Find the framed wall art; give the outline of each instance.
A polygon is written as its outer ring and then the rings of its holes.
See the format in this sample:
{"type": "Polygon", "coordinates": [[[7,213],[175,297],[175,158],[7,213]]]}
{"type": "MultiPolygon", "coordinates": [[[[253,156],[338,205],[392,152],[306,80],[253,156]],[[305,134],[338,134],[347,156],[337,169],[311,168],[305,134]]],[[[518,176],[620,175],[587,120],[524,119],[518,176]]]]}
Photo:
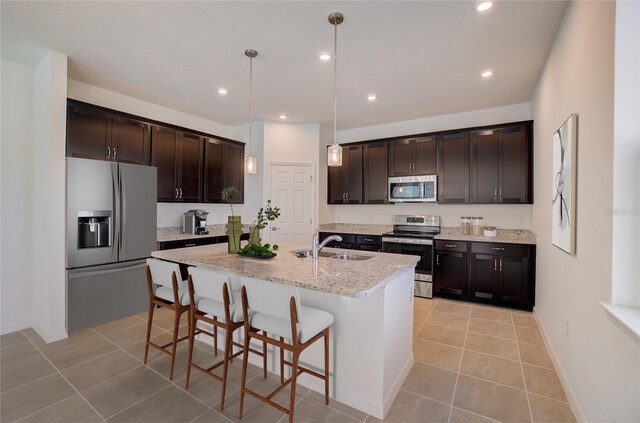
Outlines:
{"type": "Polygon", "coordinates": [[[553,135],[553,179],[552,212],[552,244],[572,255],[575,254],[576,222],[577,152],[577,114],[572,114],[553,135]]]}

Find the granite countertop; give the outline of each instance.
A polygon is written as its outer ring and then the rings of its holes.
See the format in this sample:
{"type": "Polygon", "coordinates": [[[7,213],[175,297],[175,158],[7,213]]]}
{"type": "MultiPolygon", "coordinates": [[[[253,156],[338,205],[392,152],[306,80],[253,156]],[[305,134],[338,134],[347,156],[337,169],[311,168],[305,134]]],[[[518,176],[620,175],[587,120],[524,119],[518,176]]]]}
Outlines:
{"type": "MultiPolygon", "coordinates": [[[[366,297],[383,287],[403,271],[414,268],[420,258],[415,256],[368,252],[357,252],[358,254],[374,256],[370,259],[351,261],[321,257],[315,260],[310,257],[300,258],[290,252],[295,248],[290,245],[280,245],[277,257],[267,260],[243,257],[236,254],[228,254],[226,244],[215,244],[186,248],[152,252],[152,256],[161,259],[189,265],[204,267],[228,273],[286,284],[348,297],[366,297]]],[[[325,248],[326,251],[340,251],[340,249],[325,248]]],[[[355,251],[345,251],[352,254],[355,251]]]]}
{"type": "MultiPolygon", "coordinates": [[[[180,240],[199,239],[221,236],[225,236],[227,228],[225,224],[214,224],[212,225],[207,225],[207,229],[210,233],[206,235],[195,235],[188,233],[182,233],[182,227],[169,227],[157,228],[157,242],[176,241],[180,240]]],[[[243,225],[243,233],[249,233],[249,225],[243,225]]]]}
{"type": "Polygon", "coordinates": [[[343,233],[351,234],[374,235],[381,235],[387,232],[391,232],[393,229],[392,225],[357,224],[342,223],[335,223],[331,224],[321,224],[318,229],[322,232],[343,233]]]}
{"type": "Polygon", "coordinates": [[[493,237],[467,235],[463,235],[460,228],[456,227],[442,227],[440,234],[435,236],[435,239],[464,241],[485,242],[502,243],[525,244],[536,245],[536,234],[528,230],[512,229],[497,229],[497,236],[493,237]]]}

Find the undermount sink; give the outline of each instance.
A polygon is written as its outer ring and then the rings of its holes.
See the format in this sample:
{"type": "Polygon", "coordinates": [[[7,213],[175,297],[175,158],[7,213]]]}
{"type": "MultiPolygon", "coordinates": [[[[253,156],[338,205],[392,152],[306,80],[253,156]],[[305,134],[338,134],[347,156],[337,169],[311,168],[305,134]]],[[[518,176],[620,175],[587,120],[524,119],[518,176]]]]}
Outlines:
{"type": "MultiPolygon", "coordinates": [[[[371,259],[374,256],[354,253],[338,252],[323,251],[321,250],[318,254],[319,257],[330,258],[342,260],[350,260],[359,261],[371,259]]],[[[296,255],[300,258],[309,257],[311,256],[311,250],[309,249],[293,250],[292,253],[296,255]]]]}

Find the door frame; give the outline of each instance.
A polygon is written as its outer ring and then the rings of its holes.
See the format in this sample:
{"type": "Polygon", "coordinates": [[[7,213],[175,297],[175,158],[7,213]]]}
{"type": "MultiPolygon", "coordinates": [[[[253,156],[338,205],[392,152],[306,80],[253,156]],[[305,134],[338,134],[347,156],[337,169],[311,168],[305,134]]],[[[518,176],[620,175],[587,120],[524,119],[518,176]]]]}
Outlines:
{"type": "MultiPolygon", "coordinates": [[[[309,162],[292,162],[270,161],[267,164],[267,173],[265,179],[265,188],[263,192],[263,203],[266,203],[270,196],[272,187],[271,182],[271,175],[274,166],[295,166],[308,167],[311,172],[312,180],[310,185],[311,189],[310,197],[312,202],[312,227],[311,234],[312,236],[318,226],[318,206],[317,202],[318,182],[317,167],[315,163],[309,162]]],[[[271,234],[269,234],[269,239],[271,242],[271,234]]],[[[309,244],[311,244],[311,239],[309,239],[309,244]]]]}

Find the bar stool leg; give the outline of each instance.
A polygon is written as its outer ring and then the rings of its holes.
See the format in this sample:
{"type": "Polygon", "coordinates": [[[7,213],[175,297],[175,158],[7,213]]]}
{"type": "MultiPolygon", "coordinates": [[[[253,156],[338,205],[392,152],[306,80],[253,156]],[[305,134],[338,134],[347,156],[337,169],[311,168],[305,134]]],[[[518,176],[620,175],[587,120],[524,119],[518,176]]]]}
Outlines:
{"type": "Polygon", "coordinates": [[[175,305],[176,309],[174,319],[173,338],[172,353],[171,358],[170,375],[169,380],[172,380],[174,369],[176,354],[177,342],[179,327],[180,318],[181,314],[177,309],[178,305],[175,305]]]}
{"type": "MultiPolygon", "coordinates": [[[[217,358],[218,352],[218,333],[217,326],[214,325],[213,327],[213,331],[214,337],[213,335],[214,341],[214,356],[216,356],[217,358]]],[[[216,323],[218,320],[216,316],[215,315],[213,319],[216,323]]]]}
{"type": "MultiPolygon", "coordinates": [[[[280,376],[281,384],[285,383],[284,382],[284,350],[281,346],[280,349],[280,376]]],[[[279,339],[281,343],[284,343],[284,339],[285,338],[281,337],[279,339]]]]}
{"type": "Polygon", "coordinates": [[[244,338],[243,353],[242,375],[241,380],[241,385],[239,407],[239,418],[242,418],[244,398],[246,385],[246,377],[248,364],[249,350],[249,343],[250,339],[248,335],[245,330],[244,338]]]}
{"type": "Polygon", "coordinates": [[[299,351],[293,350],[293,355],[291,371],[292,372],[291,377],[291,392],[290,396],[289,417],[289,423],[293,423],[294,416],[295,398],[296,384],[297,380],[298,368],[299,351]]]}
{"type": "Polygon", "coordinates": [[[195,329],[196,325],[195,312],[194,310],[189,310],[189,316],[188,314],[189,322],[189,344],[188,363],[186,373],[187,371],[186,380],[186,386],[185,390],[189,388],[190,380],[190,373],[193,354],[194,343],[195,339],[195,329]]]}
{"type": "MultiPolygon", "coordinates": [[[[267,377],[267,346],[266,342],[263,341],[263,378],[266,379],[267,377]]],[[[267,336],[267,332],[266,331],[262,331],[262,332],[265,337],[267,336]]]]}
{"type": "Polygon", "coordinates": [[[324,330],[324,352],[325,358],[324,356],[325,378],[325,405],[329,405],[329,330],[328,328],[324,330]]]}
{"type": "Polygon", "coordinates": [[[228,373],[229,357],[231,353],[232,335],[230,326],[225,331],[224,357],[223,372],[222,380],[221,399],[220,409],[223,410],[224,406],[226,387],[227,377],[228,373]]]}
{"type": "Polygon", "coordinates": [[[150,302],[149,307],[148,316],[147,327],[145,345],[144,364],[147,364],[148,355],[150,338],[151,331],[152,327],[152,323],[154,311],[154,306],[152,302],[150,302]]]}

